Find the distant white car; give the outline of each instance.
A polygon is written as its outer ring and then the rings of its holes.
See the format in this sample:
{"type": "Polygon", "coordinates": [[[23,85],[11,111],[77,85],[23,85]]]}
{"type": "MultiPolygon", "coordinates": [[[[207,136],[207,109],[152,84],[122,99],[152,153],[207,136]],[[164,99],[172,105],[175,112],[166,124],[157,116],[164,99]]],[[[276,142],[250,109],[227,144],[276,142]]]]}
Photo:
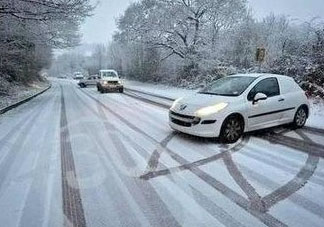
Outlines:
{"type": "Polygon", "coordinates": [[[84,79],[84,77],[82,73],[78,72],[77,72],[75,73],[74,74],[73,79],[76,80],[80,80],[84,79]]]}
{"type": "Polygon", "coordinates": [[[222,78],[214,82],[201,91],[191,96],[177,99],[173,104],[169,112],[169,124],[172,129],[185,133],[202,137],[219,137],[223,142],[230,143],[234,143],[241,137],[244,132],[252,131],[276,126],[284,124],[292,123],[294,127],[299,128],[304,126],[309,115],[309,104],[305,93],[293,79],[287,76],[267,74],[241,74],[222,78]]]}

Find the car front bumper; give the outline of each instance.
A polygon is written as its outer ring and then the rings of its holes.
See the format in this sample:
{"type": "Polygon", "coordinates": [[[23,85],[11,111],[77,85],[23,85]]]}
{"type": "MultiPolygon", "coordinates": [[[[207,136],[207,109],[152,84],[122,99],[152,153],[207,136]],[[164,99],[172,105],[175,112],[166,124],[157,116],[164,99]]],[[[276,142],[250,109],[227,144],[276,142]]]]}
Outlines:
{"type": "Polygon", "coordinates": [[[169,114],[169,124],[172,129],[178,131],[188,134],[200,137],[204,137],[208,138],[219,137],[222,123],[222,120],[217,120],[209,117],[199,118],[192,116],[188,116],[179,114],[172,111],[170,111],[169,114]]]}
{"type": "Polygon", "coordinates": [[[101,88],[105,90],[116,90],[123,89],[123,85],[119,84],[114,85],[110,84],[101,84],[101,88]]]}

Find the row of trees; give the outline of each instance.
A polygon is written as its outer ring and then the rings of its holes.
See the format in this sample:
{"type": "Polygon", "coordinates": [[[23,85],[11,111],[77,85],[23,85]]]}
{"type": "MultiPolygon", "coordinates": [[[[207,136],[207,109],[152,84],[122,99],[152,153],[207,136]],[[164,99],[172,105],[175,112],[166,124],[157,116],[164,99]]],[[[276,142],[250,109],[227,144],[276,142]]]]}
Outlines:
{"type": "Polygon", "coordinates": [[[93,7],[90,3],[90,0],[0,0],[0,77],[4,77],[10,81],[17,81],[26,82],[38,78],[41,70],[49,67],[52,59],[52,52],[53,48],[64,48],[78,45],[80,36],[78,33],[80,24],[84,19],[91,14],[93,7]]]}
{"type": "Polygon", "coordinates": [[[255,72],[259,71],[288,74],[303,80],[307,79],[320,85],[324,84],[324,66],[323,62],[324,56],[324,26],[318,19],[305,23],[294,23],[286,16],[267,15],[262,21],[254,19],[248,6],[246,0],[141,0],[130,5],[121,18],[117,21],[118,29],[113,41],[108,48],[109,52],[107,61],[114,67],[130,78],[142,80],[160,81],[187,86],[191,84],[204,83],[224,75],[240,72],[255,72]],[[261,66],[255,59],[256,50],[259,46],[266,49],[266,57],[261,66]]]}
{"type": "Polygon", "coordinates": [[[66,54],[57,59],[55,73],[65,71],[70,72],[83,70],[90,74],[96,73],[100,68],[114,68],[127,78],[139,80],[173,84],[184,86],[195,86],[212,81],[222,76],[242,72],[267,72],[283,74],[294,76],[299,81],[309,81],[315,85],[323,86],[324,80],[324,27],[318,18],[305,23],[294,22],[285,16],[272,14],[265,17],[261,20],[256,20],[247,6],[246,0],[140,0],[130,5],[121,17],[117,21],[118,29],[112,42],[107,45],[95,45],[90,48],[92,53],[85,56],[76,52],[66,54]],[[266,56],[263,63],[256,62],[256,50],[261,47],[266,49],[266,56]]]}

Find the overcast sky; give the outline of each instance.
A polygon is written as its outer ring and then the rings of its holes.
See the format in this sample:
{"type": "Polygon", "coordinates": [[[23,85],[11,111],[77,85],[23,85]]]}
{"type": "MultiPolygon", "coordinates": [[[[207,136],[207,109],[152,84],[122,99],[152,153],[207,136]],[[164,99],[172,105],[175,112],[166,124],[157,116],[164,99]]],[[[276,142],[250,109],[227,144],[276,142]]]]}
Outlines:
{"type": "MultiPolygon", "coordinates": [[[[100,0],[100,2],[92,17],[87,19],[85,23],[82,27],[83,41],[85,43],[106,43],[111,39],[113,34],[116,29],[115,19],[119,17],[133,0],[100,0]]],[[[297,19],[301,21],[308,20],[314,17],[318,16],[323,18],[324,12],[324,0],[248,0],[253,12],[257,18],[261,18],[266,15],[272,12],[276,14],[284,14],[289,16],[293,19],[297,19]]]]}

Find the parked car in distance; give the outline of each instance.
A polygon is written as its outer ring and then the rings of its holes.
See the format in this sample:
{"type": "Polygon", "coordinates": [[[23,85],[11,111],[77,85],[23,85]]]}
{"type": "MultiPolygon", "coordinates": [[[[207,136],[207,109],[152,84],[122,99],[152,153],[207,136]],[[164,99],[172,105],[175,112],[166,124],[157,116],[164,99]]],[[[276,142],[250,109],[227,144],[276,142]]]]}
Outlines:
{"type": "Polygon", "coordinates": [[[169,124],[172,129],[185,133],[202,137],[219,137],[222,142],[233,143],[240,139],[243,133],[290,123],[297,129],[304,126],[309,115],[309,104],[305,93],[291,77],[281,75],[265,74],[241,74],[222,78],[212,83],[208,86],[192,96],[180,98],[175,101],[169,111],[169,124]]]}
{"type": "Polygon", "coordinates": [[[90,76],[80,80],[78,83],[78,85],[82,88],[84,88],[88,86],[93,86],[97,85],[98,81],[99,83],[100,77],[99,75],[92,75],[90,76]]]}
{"type": "Polygon", "coordinates": [[[80,80],[84,79],[84,75],[80,72],[75,72],[73,76],[73,79],[76,80],[80,80]]]}
{"type": "Polygon", "coordinates": [[[109,91],[117,91],[121,93],[123,93],[124,88],[121,80],[118,75],[118,73],[114,70],[100,70],[99,75],[100,75],[100,79],[97,83],[97,90],[102,93],[105,93],[109,91]]]}
{"type": "Polygon", "coordinates": [[[67,79],[67,76],[63,75],[61,75],[57,78],[62,79],[67,79]]]}

